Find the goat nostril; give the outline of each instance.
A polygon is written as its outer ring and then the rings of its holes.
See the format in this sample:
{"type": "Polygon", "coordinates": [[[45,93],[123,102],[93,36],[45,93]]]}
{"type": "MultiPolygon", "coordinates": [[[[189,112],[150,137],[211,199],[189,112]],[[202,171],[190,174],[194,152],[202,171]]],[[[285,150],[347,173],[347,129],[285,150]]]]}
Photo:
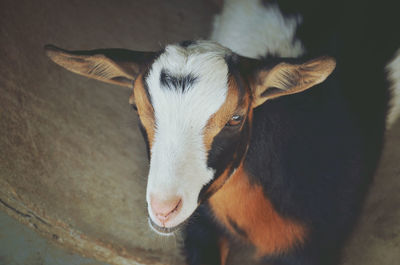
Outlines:
{"type": "Polygon", "coordinates": [[[165,223],[171,216],[172,215],[179,212],[182,204],[182,198],[177,196],[172,197],[166,200],[160,200],[158,199],[154,196],[152,196],[150,201],[150,205],[153,212],[156,218],[163,223],[165,223]]]}

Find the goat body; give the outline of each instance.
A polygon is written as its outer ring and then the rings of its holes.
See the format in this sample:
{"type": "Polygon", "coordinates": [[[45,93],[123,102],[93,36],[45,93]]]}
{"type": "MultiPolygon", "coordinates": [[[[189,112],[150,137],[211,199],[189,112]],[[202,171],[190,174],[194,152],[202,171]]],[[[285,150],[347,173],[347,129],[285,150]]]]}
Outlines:
{"type": "Polygon", "coordinates": [[[248,247],[251,252],[245,264],[325,265],[338,263],[342,246],[355,224],[365,195],[380,157],[385,129],[391,125],[399,114],[400,76],[399,56],[391,61],[400,43],[399,36],[393,36],[394,17],[391,2],[376,8],[373,3],[303,1],[272,1],[227,1],[221,14],[217,16],[212,38],[223,45],[208,41],[186,41],[176,45],[168,45],[162,52],[138,52],[114,49],[70,52],[50,46],[45,47],[52,60],[73,72],[103,81],[133,88],[130,101],[138,111],[141,130],[147,144],[150,166],[147,194],[150,226],[159,234],[170,234],[184,223],[184,250],[188,264],[226,264],[231,246],[248,247]],[[371,21],[370,14],[377,14],[379,19],[371,21]],[[385,66],[389,74],[390,84],[386,79],[385,66]]]}

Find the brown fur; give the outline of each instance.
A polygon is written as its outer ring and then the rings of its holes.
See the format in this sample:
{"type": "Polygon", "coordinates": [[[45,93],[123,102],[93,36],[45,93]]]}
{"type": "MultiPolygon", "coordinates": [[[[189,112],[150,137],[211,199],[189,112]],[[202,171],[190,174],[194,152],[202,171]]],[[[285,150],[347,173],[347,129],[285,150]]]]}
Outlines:
{"type": "Polygon", "coordinates": [[[248,102],[249,100],[247,94],[243,104],[240,106],[238,106],[240,100],[238,91],[237,84],[233,77],[231,76],[228,82],[228,88],[227,97],[224,103],[220,108],[209,120],[206,126],[204,133],[204,141],[207,152],[211,149],[212,142],[215,136],[223,129],[226,124],[234,114],[244,115],[247,109],[248,102]]]}
{"type": "Polygon", "coordinates": [[[134,92],[133,94],[138,111],[139,116],[142,123],[146,131],[149,143],[150,149],[154,140],[155,130],[155,123],[154,110],[148,98],[143,82],[143,76],[141,73],[137,78],[134,84],[134,89],[133,87],[134,92]]]}
{"type": "Polygon", "coordinates": [[[118,63],[108,58],[104,54],[81,55],[61,49],[51,45],[47,45],[45,48],[46,53],[49,57],[52,60],[59,65],[74,73],[78,74],[101,81],[122,86],[131,87],[131,80],[134,80],[134,75],[125,70],[130,69],[130,72],[137,73],[139,68],[136,64],[130,63],[118,63]],[[124,79],[115,79],[113,78],[124,77],[124,79]]]}
{"type": "Polygon", "coordinates": [[[212,142],[214,138],[221,130],[229,120],[232,115],[234,115],[233,111],[235,111],[238,103],[239,99],[238,91],[236,87],[236,84],[232,78],[229,79],[227,98],[224,103],[220,108],[209,120],[206,126],[204,133],[204,141],[207,152],[211,149],[212,142]]]}
{"type": "Polygon", "coordinates": [[[230,175],[230,171],[229,166],[221,175],[217,177],[207,189],[205,192],[205,198],[209,198],[209,197],[220,189],[225,183],[228,179],[230,175]]]}
{"type": "Polygon", "coordinates": [[[285,63],[281,63],[268,70],[263,70],[258,73],[256,82],[252,84],[254,87],[254,98],[253,107],[256,107],[262,104],[267,100],[287,95],[298,93],[308,89],[324,81],[332,72],[336,66],[336,61],[330,57],[321,57],[299,65],[285,63]],[[264,93],[268,91],[269,88],[276,88],[280,89],[266,96],[264,93]]]}
{"type": "Polygon", "coordinates": [[[224,186],[210,198],[210,204],[213,211],[218,220],[228,228],[230,232],[253,244],[256,248],[256,255],[261,256],[274,253],[282,253],[303,242],[306,235],[306,229],[303,225],[282,217],[277,213],[269,200],[265,197],[261,186],[249,184],[249,177],[241,166],[232,177],[226,182],[224,186]],[[246,237],[236,232],[235,228],[232,227],[231,220],[235,222],[239,228],[245,232],[246,237]]]}
{"type": "Polygon", "coordinates": [[[224,237],[223,236],[220,240],[219,244],[220,250],[220,260],[221,258],[220,264],[222,265],[226,265],[227,257],[228,259],[229,249],[229,241],[224,237]]]}

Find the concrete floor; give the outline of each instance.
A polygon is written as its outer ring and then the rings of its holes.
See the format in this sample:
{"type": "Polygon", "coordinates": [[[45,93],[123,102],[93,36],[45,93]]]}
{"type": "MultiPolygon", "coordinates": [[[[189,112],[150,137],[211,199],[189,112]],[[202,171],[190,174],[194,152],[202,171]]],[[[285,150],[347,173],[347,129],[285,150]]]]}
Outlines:
{"type": "MultiPolygon", "coordinates": [[[[145,191],[147,164],[143,141],[136,127],[136,119],[128,104],[129,90],[101,83],[74,75],[53,64],[44,54],[42,48],[44,44],[50,43],[69,49],[86,49],[114,47],[142,50],[155,50],[167,43],[190,39],[205,38],[209,32],[213,15],[218,9],[214,1],[174,0],[120,0],[117,5],[105,0],[92,1],[68,0],[49,1],[43,0],[0,0],[0,200],[0,209],[34,230],[46,239],[68,250],[114,264],[183,264],[178,252],[179,238],[160,238],[148,229],[146,218],[145,191]]],[[[400,259],[400,170],[400,124],[397,123],[387,136],[387,145],[360,223],[353,238],[345,250],[343,265],[396,265],[400,259]]],[[[36,257],[29,254],[32,249],[24,248],[22,236],[13,240],[22,244],[1,252],[0,256],[7,258],[10,265],[18,264],[23,265],[34,264],[36,257]],[[25,263],[17,258],[25,252],[32,258],[32,263],[25,263]],[[23,249],[18,255],[13,249],[23,249]]],[[[13,235],[7,232],[16,224],[3,216],[0,235],[13,235]]],[[[1,245],[8,245],[10,237],[0,236],[1,245]]],[[[56,261],[63,255],[56,251],[56,261]]],[[[45,254],[39,256],[46,262],[45,254]]]]}
{"type": "Polygon", "coordinates": [[[28,227],[18,222],[5,213],[0,211],[0,264],[5,265],[108,265],[105,263],[93,260],[95,259],[86,258],[68,251],[58,246],[56,246],[50,241],[39,236],[38,234],[28,227]]]}

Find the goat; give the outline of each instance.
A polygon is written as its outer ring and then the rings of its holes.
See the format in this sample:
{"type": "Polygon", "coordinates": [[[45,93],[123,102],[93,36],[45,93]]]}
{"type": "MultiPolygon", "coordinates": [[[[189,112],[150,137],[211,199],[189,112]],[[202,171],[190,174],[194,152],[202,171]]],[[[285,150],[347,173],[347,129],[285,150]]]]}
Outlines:
{"type": "Polygon", "coordinates": [[[251,247],[254,253],[247,263],[298,265],[325,265],[338,263],[340,249],[355,223],[364,197],[378,162],[382,147],[385,129],[395,121],[400,112],[400,56],[389,62],[399,44],[397,37],[383,42],[388,35],[378,30],[380,25],[391,25],[389,15],[366,25],[379,41],[372,40],[368,45],[360,46],[360,42],[366,40],[362,32],[352,32],[356,26],[348,24],[350,16],[359,6],[355,5],[343,10],[339,0],[321,4],[317,1],[279,1],[279,7],[273,0],[264,5],[257,1],[230,1],[216,20],[212,37],[215,41],[188,41],[166,46],[161,52],[141,52],[119,49],[111,49],[84,51],[68,51],[49,45],[45,47],[46,53],[56,63],[75,73],[109,83],[133,88],[129,101],[137,111],[140,128],[146,143],[150,162],[146,199],[148,203],[149,226],[158,233],[167,236],[183,226],[184,233],[184,250],[188,264],[226,264],[232,242],[251,247]],[[244,20],[244,14],[254,27],[235,31],[244,20]],[[386,83],[384,68],[387,64],[392,87],[386,83]],[[344,16],[343,22],[333,24],[335,16],[344,16]],[[382,49],[379,53],[372,53],[378,47],[382,49]],[[393,107],[388,114],[390,99],[393,107]]]}

